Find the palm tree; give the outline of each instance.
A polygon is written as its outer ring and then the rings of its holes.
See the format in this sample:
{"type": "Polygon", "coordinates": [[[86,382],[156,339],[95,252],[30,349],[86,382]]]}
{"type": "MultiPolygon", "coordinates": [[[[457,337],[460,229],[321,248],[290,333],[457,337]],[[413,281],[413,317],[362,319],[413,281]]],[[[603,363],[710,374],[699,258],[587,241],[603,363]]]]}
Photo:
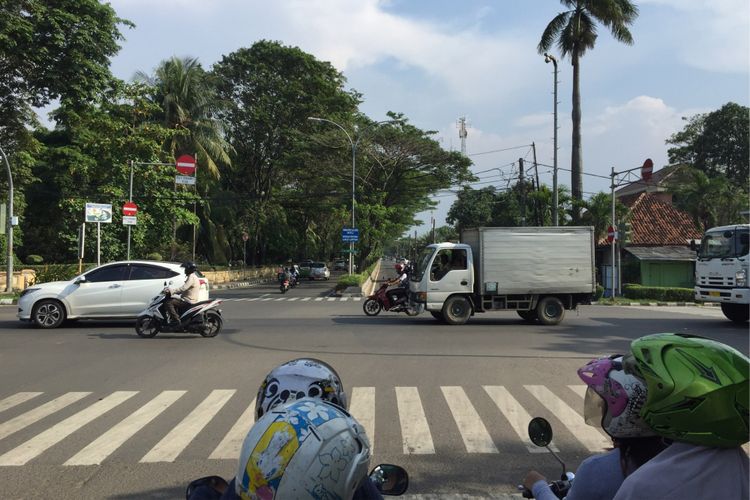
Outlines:
{"type": "MultiPolygon", "coordinates": [[[[547,53],[555,42],[563,58],[569,56],[573,67],[572,116],[571,188],[574,201],[582,199],[581,113],[580,90],[580,59],[588,49],[593,49],[597,38],[596,21],[607,27],[615,39],[629,45],[633,43],[632,36],[628,28],[638,15],[638,8],[629,0],[561,0],[562,5],[570,9],[557,15],[546,27],[537,48],[540,54],[547,53]]],[[[574,204],[573,223],[578,225],[580,217],[580,209],[574,204]]]]}
{"type": "Polygon", "coordinates": [[[667,187],[674,192],[674,202],[676,206],[691,215],[697,228],[704,231],[713,226],[737,222],[739,212],[742,208],[747,206],[747,195],[733,186],[724,175],[709,177],[701,170],[685,166],[672,180],[667,187]]]}
{"type": "Polygon", "coordinates": [[[185,153],[190,154],[197,153],[197,164],[203,163],[213,178],[219,178],[218,164],[230,165],[229,151],[230,147],[224,137],[220,121],[215,118],[217,100],[204,71],[196,58],[180,58],[174,57],[161,62],[152,78],[141,71],[136,74],[136,79],[143,81],[154,87],[154,99],[162,108],[162,121],[168,128],[178,131],[165,143],[165,148],[173,157],[185,153]]]}

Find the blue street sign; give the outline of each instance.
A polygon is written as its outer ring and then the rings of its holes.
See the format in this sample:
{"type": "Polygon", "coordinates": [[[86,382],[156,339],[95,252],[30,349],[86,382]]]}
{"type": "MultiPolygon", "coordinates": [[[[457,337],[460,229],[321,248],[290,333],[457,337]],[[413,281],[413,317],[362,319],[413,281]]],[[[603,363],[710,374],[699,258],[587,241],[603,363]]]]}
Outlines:
{"type": "Polygon", "coordinates": [[[359,230],[356,228],[344,228],[342,231],[342,242],[358,242],[359,236],[359,230]]]}

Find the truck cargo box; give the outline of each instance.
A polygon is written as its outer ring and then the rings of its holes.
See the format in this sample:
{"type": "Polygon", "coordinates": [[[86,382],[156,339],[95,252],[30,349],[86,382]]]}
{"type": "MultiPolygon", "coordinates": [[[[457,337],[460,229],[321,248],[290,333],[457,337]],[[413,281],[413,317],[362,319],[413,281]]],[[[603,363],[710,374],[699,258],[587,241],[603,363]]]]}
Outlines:
{"type": "Polygon", "coordinates": [[[461,231],[461,242],[470,245],[474,255],[475,277],[475,293],[480,295],[495,294],[502,295],[519,294],[572,293],[593,293],[595,289],[594,240],[593,227],[566,226],[562,227],[483,227],[461,231]]]}

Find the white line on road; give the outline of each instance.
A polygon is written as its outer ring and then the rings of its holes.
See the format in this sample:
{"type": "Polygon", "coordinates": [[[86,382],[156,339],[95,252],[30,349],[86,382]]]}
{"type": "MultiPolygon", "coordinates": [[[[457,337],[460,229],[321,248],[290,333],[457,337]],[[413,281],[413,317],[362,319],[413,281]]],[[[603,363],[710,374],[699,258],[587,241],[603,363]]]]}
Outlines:
{"type": "Polygon", "coordinates": [[[145,426],[169,407],[187,392],[183,390],[164,391],[96,439],[67,461],[63,465],[98,465],[112,453],[145,426]]]}
{"type": "Polygon", "coordinates": [[[351,400],[349,410],[350,414],[363,426],[370,442],[370,450],[372,454],[374,449],[375,427],[375,387],[354,387],[352,390],[351,400]]]}
{"type": "Polygon", "coordinates": [[[0,424],[0,439],[2,439],[68,406],[91,394],[91,392],[69,392],[57,398],[27,412],[0,424]]]}
{"type": "Polygon", "coordinates": [[[353,297],[353,301],[358,302],[356,301],[361,301],[361,297],[353,297]]]}
{"type": "Polygon", "coordinates": [[[339,300],[342,302],[348,301],[348,297],[343,297],[339,300]]]}
{"type": "Polygon", "coordinates": [[[176,426],[156,445],[140,460],[141,463],[148,462],[172,462],[210,421],[234,394],[237,390],[213,390],[206,399],[202,402],[176,426]]]}
{"type": "Polygon", "coordinates": [[[38,435],[6,453],[0,457],[0,466],[22,466],[90,422],[127,400],[136,395],[139,391],[117,391],[62,421],[38,435]]]}
{"type": "Polygon", "coordinates": [[[209,457],[209,459],[232,459],[236,460],[240,454],[242,444],[249,430],[252,426],[255,420],[255,411],[256,399],[253,400],[209,457]]]}
{"type": "Polygon", "coordinates": [[[250,298],[246,300],[250,302],[252,301],[256,301],[260,299],[259,297],[254,297],[256,298],[250,298]]]}
{"type": "Polygon", "coordinates": [[[316,303],[317,301],[321,301],[325,299],[322,297],[318,297],[316,298],[315,299],[316,303]]]}
{"type": "Polygon", "coordinates": [[[294,298],[289,298],[288,301],[295,301],[299,300],[299,297],[292,297],[294,298]]]}
{"type": "MultiPolygon", "coordinates": [[[[535,446],[528,437],[528,425],[532,417],[504,386],[483,386],[486,392],[506,418],[515,432],[524,444],[529,452],[534,453],[547,453],[547,449],[535,446]]],[[[554,451],[560,451],[551,443],[550,448],[554,451]]]]}
{"type": "Polygon", "coordinates": [[[273,297],[266,297],[268,298],[263,298],[262,301],[269,301],[274,300],[273,297]]]}
{"type": "Polygon", "coordinates": [[[275,299],[275,301],[283,301],[287,300],[286,297],[283,297],[275,299]]]}
{"type": "Polygon", "coordinates": [[[334,297],[330,297],[326,300],[330,301],[334,301],[338,299],[334,297]]]}
{"type": "Polygon", "coordinates": [[[300,300],[302,301],[308,301],[312,298],[310,297],[305,297],[300,300]]]}
{"type": "Polygon", "coordinates": [[[417,387],[395,387],[397,402],[402,433],[403,451],[406,454],[434,454],[435,450],[428,424],[419,395],[417,387]]]}
{"type": "Polygon", "coordinates": [[[468,453],[499,453],[489,433],[483,423],[479,415],[463,389],[457,386],[442,386],[441,389],[459,430],[468,453]]]}
{"type": "Polygon", "coordinates": [[[554,415],[562,422],[583,445],[591,451],[600,452],[612,446],[611,440],[607,438],[593,427],[587,425],[584,421],[583,417],[571,408],[562,400],[545,386],[533,385],[525,385],[524,387],[546,407],[554,415]]]}
{"type": "Polygon", "coordinates": [[[0,401],[0,412],[7,410],[17,405],[21,404],[44,393],[41,392],[19,392],[0,401]]]}

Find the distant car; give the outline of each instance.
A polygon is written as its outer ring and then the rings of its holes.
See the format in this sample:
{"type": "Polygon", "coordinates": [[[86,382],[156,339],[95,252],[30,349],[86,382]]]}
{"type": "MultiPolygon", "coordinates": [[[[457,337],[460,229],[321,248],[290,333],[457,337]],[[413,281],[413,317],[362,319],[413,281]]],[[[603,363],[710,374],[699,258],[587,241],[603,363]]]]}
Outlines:
{"type": "MultiPolygon", "coordinates": [[[[67,319],[135,318],[165,286],[178,287],[185,283],[186,277],[180,263],[173,263],[150,261],[123,261],[110,263],[94,268],[68,281],[62,281],[36,284],[24,290],[18,300],[18,319],[25,321],[33,321],[38,328],[57,328],[67,319]]],[[[199,301],[209,300],[209,284],[207,279],[197,270],[200,286],[199,301]]]]}
{"type": "Polygon", "coordinates": [[[348,262],[347,260],[339,259],[341,260],[336,260],[333,267],[335,271],[338,270],[348,270],[348,262]]]}
{"type": "Polygon", "coordinates": [[[321,262],[312,263],[309,277],[311,280],[318,279],[323,279],[328,280],[330,277],[330,272],[325,263],[321,262]]]}
{"type": "Polygon", "coordinates": [[[311,266],[313,262],[312,260],[307,259],[299,262],[298,267],[299,265],[300,276],[303,277],[308,277],[310,276],[311,266]]]}

